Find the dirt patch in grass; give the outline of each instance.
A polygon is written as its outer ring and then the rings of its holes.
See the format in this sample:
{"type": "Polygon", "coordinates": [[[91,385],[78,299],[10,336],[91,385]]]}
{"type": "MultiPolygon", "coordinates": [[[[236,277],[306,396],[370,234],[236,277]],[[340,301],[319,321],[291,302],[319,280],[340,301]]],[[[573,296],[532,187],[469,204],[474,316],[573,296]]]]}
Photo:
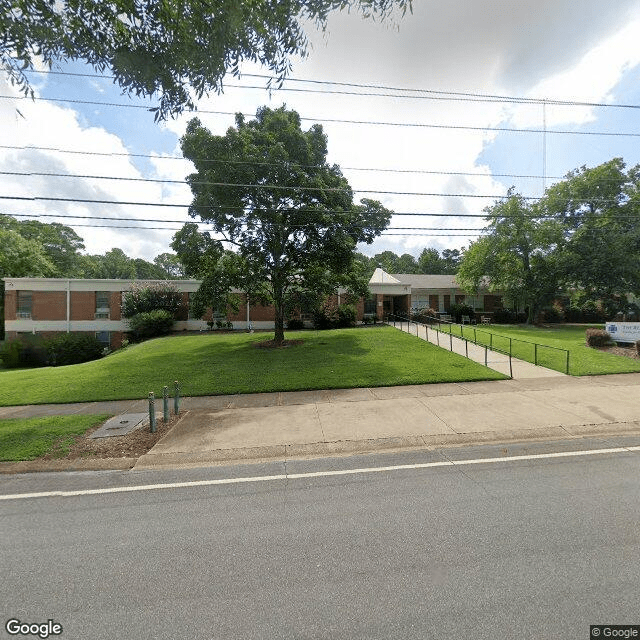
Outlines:
{"type": "Polygon", "coordinates": [[[628,347],[614,346],[600,347],[596,347],[597,350],[609,353],[634,359],[639,359],[635,346],[632,345],[628,347]]]}
{"type": "Polygon", "coordinates": [[[303,344],[304,340],[300,339],[295,340],[285,340],[279,344],[272,340],[264,341],[253,343],[254,347],[262,349],[272,349],[287,348],[303,344]]]}
{"type": "Polygon", "coordinates": [[[106,458],[136,458],[145,454],[176,424],[182,415],[172,416],[166,425],[161,419],[157,421],[157,429],[155,433],[151,433],[148,424],[133,431],[126,435],[92,439],[88,437],[102,425],[99,425],[89,430],[82,435],[66,437],[57,443],[49,453],[37,459],[43,461],[106,458]]]}

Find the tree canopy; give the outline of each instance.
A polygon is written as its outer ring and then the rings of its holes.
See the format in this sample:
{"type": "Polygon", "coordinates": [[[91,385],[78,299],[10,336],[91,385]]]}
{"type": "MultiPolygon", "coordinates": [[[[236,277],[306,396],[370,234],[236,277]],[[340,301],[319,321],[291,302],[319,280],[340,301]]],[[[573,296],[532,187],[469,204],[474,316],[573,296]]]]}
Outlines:
{"type": "MultiPolygon", "coordinates": [[[[215,136],[196,119],[189,123],[181,144],[184,156],[194,163],[197,172],[187,177],[194,196],[188,214],[211,224],[213,231],[235,248],[244,265],[240,265],[233,280],[244,290],[252,290],[275,306],[275,341],[282,342],[284,335],[284,315],[288,297],[301,288],[329,294],[342,285],[362,294],[367,286],[361,270],[355,277],[355,249],[358,242],[371,243],[388,225],[392,213],[378,202],[366,199],[355,205],[352,190],[337,165],[326,164],[327,139],[320,125],[313,125],[307,132],[302,130],[298,113],[282,107],[278,109],[260,108],[255,119],[248,122],[238,113],[235,125],[223,136],[215,136]]],[[[214,272],[222,251],[222,243],[188,226],[172,245],[187,268],[198,254],[206,256],[207,272],[214,272]]]]}
{"type": "Polygon", "coordinates": [[[457,280],[466,290],[477,291],[481,285],[486,284],[490,291],[500,291],[511,303],[520,304],[529,309],[529,321],[533,321],[538,311],[558,293],[559,275],[555,264],[556,256],[553,251],[562,239],[561,226],[555,221],[538,221],[532,208],[520,195],[510,193],[507,198],[487,209],[489,223],[487,228],[488,234],[472,244],[467,251],[457,274],[457,280]]]}
{"type": "Polygon", "coordinates": [[[229,71],[238,76],[240,64],[246,61],[261,63],[281,80],[291,69],[291,57],[307,53],[307,39],[302,26],[307,21],[325,29],[330,11],[355,8],[365,16],[387,17],[396,8],[404,14],[411,6],[411,0],[271,0],[197,2],[192,0],[112,0],[0,0],[0,63],[12,82],[28,93],[31,88],[23,70],[33,68],[37,56],[50,66],[55,61],[78,60],[91,64],[99,73],[109,69],[125,93],[148,97],[157,93],[161,98],[155,110],[157,119],[192,107],[194,98],[222,90],[225,73],[229,71]]]}
{"type": "Polygon", "coordinates": [[[541,307],[562,293],[576,292],[581,298],[602,303],[611,312],[616,306],[624,312],[628,294],[640,295],[640,166],[626,171],[622,158],[615,158],[594,168],[583,167],[567,174],[565,179],[548,188],[544,196],[534,205],[512,192],[503,200],[486,209],[488,217],[487,235],[472,244],[466,252],[458,274],[458,281],[470,290],[476,289],[484,276],[488,276],[490,289],[503,291],[510,302],[524,304],[529,310],[529,320],[533,321],[541,307]]]}

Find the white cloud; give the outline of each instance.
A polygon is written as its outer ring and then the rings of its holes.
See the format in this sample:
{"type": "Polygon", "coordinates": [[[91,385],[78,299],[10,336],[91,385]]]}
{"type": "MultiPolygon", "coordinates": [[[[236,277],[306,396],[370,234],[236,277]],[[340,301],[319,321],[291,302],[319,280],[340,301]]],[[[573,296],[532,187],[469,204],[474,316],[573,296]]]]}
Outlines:
{"type": "MultiPolygon", "coordinates": [[[[161,185],[150,182],[28,175],[24,176],[2,175],[2,195],[29,198],[47,197],[80,200],[102,200],[108,203],[100,204],[46,200],[2,200],[2,212],[11,215],[59,214],[63,216],[80,216],[84,218],[39,218],[46,222],[56,221],[73,227],[84,240],[87,253],[103,253],[113,247],[119,247],[132,257],[153,258],[156,254],[167,250],[173,232],[151,230],[145,227],[160,226],[154,223],[141,223],[142,230],[123,229],[119,230],[85,225],[135,225],[139,223],[125,222],[125,218],[158,218],[168,220],[183,219],[187,216],[184,208],[173,209],[110,204],[108,201],[165,203],[161,185]],[[97,220],[98,217],[118,218],[122,220],[97,220]]],[[[20,99],[14,90],[15,100],[3,100],[0,104],[0,117],[4,123],[13,120],[16,127],[3,127],[0,131],[0,144],[19,148],[3,150],[0,156],[0,170],[27,173],[48,173],[125,178],[143,178],[121,139],[102,128],[84,126],[74,110],[53,103],[20,99]],[[89,154],[58,153],[55,149],[85,151],[89,154]],[[38,146],[41,150],[27,148],[38,146]]],[[[12,88],[0,85],[0,92],[7,96],[12,88]]]]}
{"type": "MultiPolygon", "coordinates": [[[[330,18],[327,34],[313,34],[309,58],[294,65],[293,77],[442,90],[565,98],[592,101],[614,100],[616,86],[627,72],[640,63],[640,1],[626,0],[603,4],[600,0],[581,0],[579,11],[574,0],[540,0],[536,3],[507,0],[424,0],[414,3],[414,13],[398,21],[397,27],[365,20],[356,15],[336,14],[330,18]]],[[[234,123],[233,115],[211,114],[205,110],[254,114],[259,105],[279,106],[283,103],[299,112],[307,129],[318,118],[329,138],[329,161],[340,164],[353,189],[462,194],[455,197],[360,193],[356,197],[371,197],[399,212],[445,213],[446,217],[394,216],[392,227],[482,228],[484,219],[456,217],[461,213],[480,213],[492,200],[472,196],[504,194],[505,187],[491,176],[490,168],[478,160],[499,134],[481,129],[496,126],[540,127],[541,107],[514,107],[500,103],[397,98],[311,93],[228,88],[223,95],[200,100],[198,118],[219,136],[234,123]],[[406,127],[325,122],[321,119],[433,124],[439,127],[406,127]],[[360,171],[356,168],[421,170],[426,173],[360,171]]],[[[21,151],[1,151],[0,165],[35,171],[55,167],[56,172],[181,180],[193,169],[187,161],[157,158],[149,161],[152,173],[145,175],[127,149],[138,150],[139,139],[122,139],[104,127],[89,127],[78,112],[55,103],[1,100],[1,122],[11,124],[0,129],[0,144],[65,148],[123,155],[93,156],[21,151]]],[[[192,199],[187,185],[63,178],[21,178],[2,176],[3,194],[38,195],[186,204],[192,199]]],[[[132,256],[150,259],[169,248],[172,232],[76,228],[91,253],[103,253],[116,245],[132,256]]],[[[175,220],[187,219],[186,208],[16,202],[4,200],[1,205],[6,213],[50,212],[175,220]]],[[[373,254],[390,247],[398,253],[419,251],[425,246],[456,249],[475,237],[428,237],[416,235],[382,238],[365,251],[373,254]]],[[[547,107],[547,125],[585,125],[598,115],[592,109],[547,107]]],[[[159,126],[179,138],[193,114],[186,114],[159,126]]],[[[227,77],[227,84],[264,84],[259,79],[227,77]]],[[[533,147],[525,140],[518,153],[531,155],[533,147]]],[[[243,72],[265,72],[258,67],[247,65],[243,72]]],[[[0,85],[5,96],[11,88],[0,85]]]]}
{"type": "MultiPolygon", "coordinates": [[[[636,16],[621,29],[592,48],[573,66],[543,79],[527,92],[527,97],[585,102],[598,102],[609,103],[614,102],[615,97],[612,92],[625,73],[640,64],[640,11],[636,16]]],[[[597,117],[599,109],[591,107],[574,107],[546,105],[546,121],[548,126],[569,125],[579,125],[594,121],[597,117]]],[[[510,120],[518,127],[541,126],[541,105],[515,108],[510,120]]]]}

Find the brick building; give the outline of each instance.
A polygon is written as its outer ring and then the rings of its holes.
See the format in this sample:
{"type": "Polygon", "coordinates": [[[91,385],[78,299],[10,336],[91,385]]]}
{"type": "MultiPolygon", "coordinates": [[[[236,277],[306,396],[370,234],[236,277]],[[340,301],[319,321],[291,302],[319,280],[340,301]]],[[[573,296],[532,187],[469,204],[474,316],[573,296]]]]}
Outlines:
{"type": "MultiPolygon", "coordinates": [[[[36,334],[47,336],[62,332],[92,333],[107,346],[118,349],[128,329],[128,321],[121,317],[122,293],[133,287],[130,280],[99,280],[28,278],[4,278],[5,294],[4,307],[6,340],[16,339],[21,334],[36,334]]],[[[358,321],[374,316],[380,319],[389,314],[405,314],[412,309],[429,306],[437,311],[448,311],[450,304],[463,301],[480,311],[490,312],[501,304],[499,296],[481,293],[476,296],[468,296],[459,288],[453,276],[440,276],[401,274],[389,274],[377,268],[370,281],[370,296],[358,301],[356,307],[358,321]]],[[[220,319],[231,322],[234,329],[273,329],[275,316],[273,307],[249,303],[243,293],[239,292],[241,300],[238,313],[220,319]]],[[[170,282],[182,293],[183,301],[174,329],[178,331],[199,331],[208,329],[207,322],[213,319],[210,309],[204,318],[191,317],[189,303],[190,297],[199,287],[199,280],[177,280],[170,282]]],[[[345,291],[334,295],[334,305],[345,301],[345,291]]]]}

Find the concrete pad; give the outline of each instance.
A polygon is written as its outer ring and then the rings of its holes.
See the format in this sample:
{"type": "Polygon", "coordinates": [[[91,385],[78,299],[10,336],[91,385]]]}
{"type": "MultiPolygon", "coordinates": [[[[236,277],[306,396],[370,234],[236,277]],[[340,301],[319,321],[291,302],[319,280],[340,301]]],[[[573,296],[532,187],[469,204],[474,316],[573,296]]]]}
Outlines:
{"type": "Polygon", "coordinates": [[[332,392],[328,390],[314,390],[310,391],[305,391],[283,392],[280,393],[280,405],[285,406],[303,404],[311,404],[329,402],[331,402],[332,392]]]}
{"type": "Polygon", "coordinates": [[[462,382],[458,384],[469,393],[473,394],[484,393],[493,393],[513,391],[513,392],[522,390],[522,386],[519,380],[512,380],[478,381],[462,382]]]}
{"type": "Polygon", "coordinates": [[[518,384],[522,390],[535,390],[552,389],[578,387],[589,382],[584,377],[564,376],[551,378],[547,377],[535,378],[518,379],[518,384]]]}
{"type": "Polygon", "coordinates": [[[331,402],[338,402],[343,401],[354,402],[358,402],[370,400],[376,400],[370,388],[356,388],[354,389],[335,389],[330,391],[331,402]]]}
{"type": "MultiPolygon", "coordinates": [[[[335,442],[325,442],[301,445],[287,445],[287,459],[293,458],[300,459],[311,459],[326,456],[333,456],[338,455],[345,456],[383,451],[395,451],[418,448],[426,448],[421,436],[381,438],[362,440],[346,440],[335,442]]],[[[291,473],[291,467],[287,470],[291,473]]]]}
{"type": "Polygon", "coordinates": [[[422,394],[422,385],[409,385],[405,386],[398,386],[386,387],[372,388],[371,391],[374,397],[379,400],[403,398],[411,398],[420,397],[422,394]]]}
{"type": "Polygon", "coordinates": [[[326,441],[351,440],[361,440],[390,437],[400,437],[439,433],[452,433],[451,429],[439,419],[417,398],[400,398],[364,403],[342,402],[316,406],[326,441]]]}
{"type": "Polygon", "coordinates": [[[220,449],[248,448],[323,441],[323,436],[315,405],[298,405],[290,407],[269,407],[238,409],[227,409],[219,412],[191,411],[167,434],[150,450],[154,453],[195,453],[220,449]]]}
{"type": "Polygon", "coordinates": [[[615,386],[640,385],[640,373],[628,373],[614,374],[590,376],[583,377],[583,379],[600,384],[615,386]]]}
{"type": "Polygon", "coordinates": [[[216,410],[222,410],[230,407],[238,396],[238,394],[231,395],[210,396],[190,397],[181,398],[181,407],[186,410],[199,410],[203,409],[216,410]]]}
{"type": "Polygon", "coordinates": [[[149,417],[148,413],[130,413],[116,416],[108,420],[98,429],[88,437],[93,439],[125,435],[141,427],[149,422],[149,417]]]}
{"type": "Polygon", "coordinates": [[[434,396],[447,396],[464,395],[469,394],[469,390],[464,387],[461,383],[438,383],[434,384],[417,385],[421,391],[421,395],[429,397],[434,396]]]}
{"type": "Polygon", "coordinates": [[[254,394],[237,394],[229,405],[229,408],[246,408],[269,407],[277,406],[279,403],[279,393],[258,393],[254,394]]]}
{"type": "Polygon", "coordinates": [[[634,386],[601,386],[592,384],[573,388],[570,393],[563,390],[549,390],[536,393],[549,405],[572,411],[584,418],[582,422],[598,423],[607,422],[626,422],[640,420],[640,401],[638,397],[638,388],[634,386]]]}
{"type": "Polygon", "coordinates": [[[468,396],[459,396],[454,403],[449,398],[425,398],[421,401],[427,406],[441,419],[456,432],[463,433],[486,431],[539,428],[581,423],[581,418],[575,414],[550,406],[523,392],[480,394],[468,396]]]}

